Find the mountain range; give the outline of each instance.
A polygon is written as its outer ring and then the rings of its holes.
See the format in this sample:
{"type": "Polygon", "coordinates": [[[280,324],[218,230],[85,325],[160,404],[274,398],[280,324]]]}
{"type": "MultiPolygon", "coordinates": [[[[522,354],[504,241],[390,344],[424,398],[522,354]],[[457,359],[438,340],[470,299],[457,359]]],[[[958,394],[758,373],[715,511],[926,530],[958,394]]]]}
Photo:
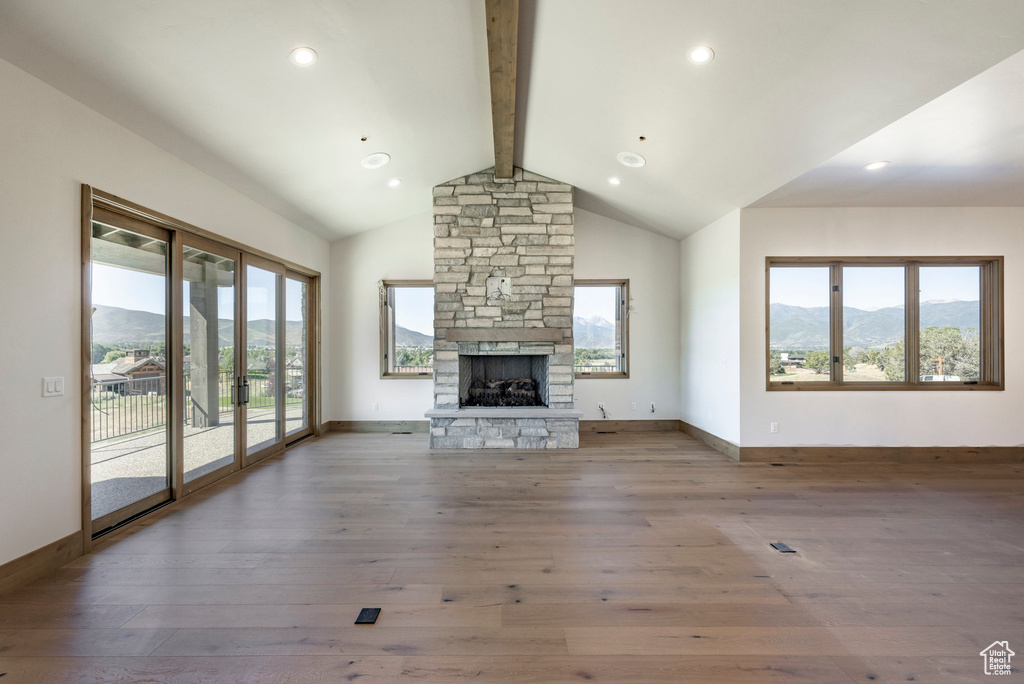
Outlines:
{"type": "MultiPolygon", "coordinates": [[[[93,342],[106,345],[137,344],[155,344],[165,341],[165,315],[150,312],[100,305],[96,305],[92,319],[93,331],[93,342]]],[[[272,346],[274,335],[274,322],[267,319],[248,321],[247,332],[249,346],[267,347],[272,346]]],[[[286,321],[286,346],[297,346],[301,344],[303,324],[297,321],[286,321]]],[[[219,319],[219,335],[221,347],[233,344],[233,320],[219,319]]],[[[185,345],[190,343],[190,320],[185,316],[183,334],[185,345]]]]}
{"type": "Polygon", "coordinates": [[[574,343],[577,348],[604,349],[614,349],[616,345],[616,329],[614,324],[599,316],[593,316],[588,318],[574,317],[573,324],[574,343]]]}
{"type": "Polygon", "coordinates": [[[395,344],[399,347],[422,347],[433,348],[433,337],[422,333],[405,328],[396,324],[395,327],[395,344]]]}
{"type": "MultiPolygon", "coordinates": [[[[827,349],[829,345],[829,307],[801,307],[772,302],[770,309],[771,349],[810,350],[827,349]]],[[[871,311],[847,307],[843,307],[844,347],[883,347],[901,340],[904,336],[904,307],[887,307],[871,311]]],[[[927,301],[920,304],[920,322],[922,327],[957,327],[963,330],[978,328],[980,319],[980,301],[927,301]]]]}

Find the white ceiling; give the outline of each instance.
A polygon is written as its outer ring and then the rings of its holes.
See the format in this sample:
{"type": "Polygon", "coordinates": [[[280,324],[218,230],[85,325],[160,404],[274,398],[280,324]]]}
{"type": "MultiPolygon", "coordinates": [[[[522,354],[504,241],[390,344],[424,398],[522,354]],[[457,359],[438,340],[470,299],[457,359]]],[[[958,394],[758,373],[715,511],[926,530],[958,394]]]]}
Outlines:
{"type": "MultiPolygon", "coordinates": [[[[1020,74],[978,87],[961,106],[964,117],[988,116],[984,130],[959,138],[959,153],[936,154],[934,145],[906,142],[916,126],[896,135],[893,170],[918,168],[882,190],[850,175],[848,191],[829,176],[842,152],[1024,48],[1024,4],[1018,0],[788,0],[779,3],[744,0],[522,0],[519,165],[578,186],[581,207],[677,238],[691,233],[731,210],[754,202],[823,204],[900,197],[899,181],[926,188],[964,178],[962,203],[988,203],[1015,187],[1023,160],[1018,126],[1012,146],[993,136],[1008,129],[1023,97],[1020,74]],[[713,46],[717,57],[701,68],[686,61],[686,49],[701,42],[713,46]],[[649,159],[644,169],[626,169],[614,161],[622,150],[638,151],[649,159]],[[990,115],[992,107],[1008,109],[1006,116],[990,115]],[[973,173],[984,155],[985,174],[973,173]],[[614,174],[623,185],[607,184],[614,174]]],[[[429,211],[431,186],[493,164],[483,0],[212,0],[202,3],[179,0],[0,0],[0,56],[294,221],[331,240],[429,211]],[[299,44],[315,47],[321,59],[309,69],[292,66],[287,53],[299,44]],[[392,163],[376,172],[359,167],[360,158],[377,150],[391,153],[392,163]],[[392,176],[405,181],[397,190],[385,187],[392,176]]]]}
{"type": "Polygon", "coordinates": [[[1021,52],[939,97],[753,203],[753,207],[806,206],[1024,206],[1024,52],[1021,52]],[[877,160],[890,161],[890,167],[866,172],[864,165],[877,160]]]}

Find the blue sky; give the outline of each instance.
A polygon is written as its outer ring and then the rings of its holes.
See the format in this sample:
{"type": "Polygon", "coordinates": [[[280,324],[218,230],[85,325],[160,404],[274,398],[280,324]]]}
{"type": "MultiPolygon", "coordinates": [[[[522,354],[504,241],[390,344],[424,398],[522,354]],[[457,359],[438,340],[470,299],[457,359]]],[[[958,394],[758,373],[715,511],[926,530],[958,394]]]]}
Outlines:
{"type": "MultiPolygon", "coordinates": [[[[904,272],[901,267],[845,267],[843,274],[844,306],[867,310],[904,305],[904,272]]],[[[770,302],[805,307],[824,307],[829,305],[829,269],[821,267],[805,267],[795,268],[777,267],[771,269],[770,302]]],[[[939,300],[958,300],[972,301],[980,299],[980,276],[978,267],[922,266],[919,270],[920,301],[939,300]]]]}
{"type": "MultiPolygon", "coordinates": [[[[433,336],[433,287],[399,287],[394,290],[396,324],[407,329],[433,336]]],[[[599,316],[614,324],[616,305],[614,287],[580,287],[575,289],[575,316],[588,317],[599,316]]]]}
{"type": "MultiPolygon", "coordinates": [[[[157,275],[94,263],[92,296],[94,304],[165,314],[165,277],[157,275]]],[[[247,311],[249,320],[274,319],[273,275],[255,268],[250,274],[250,290],[247,311]]],[[[301,283],[286,279],[286,320],[301,321],[301,283]]],[[[234,301],[234,288],[220,288],[219,293],[219,304],[222,318],[227,318],[234,301]]]]}

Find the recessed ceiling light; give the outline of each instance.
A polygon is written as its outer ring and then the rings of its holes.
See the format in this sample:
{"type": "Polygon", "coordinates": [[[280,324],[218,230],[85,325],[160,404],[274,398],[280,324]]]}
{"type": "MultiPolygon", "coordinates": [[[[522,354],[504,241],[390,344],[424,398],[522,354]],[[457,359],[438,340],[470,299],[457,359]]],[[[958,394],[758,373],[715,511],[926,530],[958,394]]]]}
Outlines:
{"type": "Polygon", "coordinates": [[[376,169],[385,166],[390,161],[390,157],[387,153],[378,152],[369,155],[361,160],[361,164],[364,168],[371,169],[376,169]]]}
{"type": "Polygon", "coordinates": [[[699,64],[705,64],[713,60],[715,55],[714,51],[710,47],[701,45],[690,49],[688,53],[688,58],[692,63],[699,64]]]}
{"type": "Polygon", "coordinates": [[[890,161],[884,160],[872,162],[863,166],[864,170],[872,171],[881,169],[886,167],[890,165],[890,161]]]}
{"type": "Polygon", "coordinates": [[[317,61],[317,53],[311,47],[297,47],[290,54],[290,60],[295,64],[301,66],[306,66],[311,65],[317,61]]]}
{"type": "Polygon", "coordinates": [[[631,152],[625,151],[619,153],[617,156],[617,160],[623,165],[628,167],[635,168],[643,167],[646,163],[646,159],[641,155],[631,152]]]}
{"type": "Polygon", "coordinates": [[[621,184],[621,180],[617,177],[613,177],[608,179],[608,182],[613,185],[619,185],[621,184]]]}
{"type": "Polygon", "coordinates": [[[402,180],[398,178],[393,178],[388,181],[387,185],[392,188],[396,188],[402,184],[402,180]]]}

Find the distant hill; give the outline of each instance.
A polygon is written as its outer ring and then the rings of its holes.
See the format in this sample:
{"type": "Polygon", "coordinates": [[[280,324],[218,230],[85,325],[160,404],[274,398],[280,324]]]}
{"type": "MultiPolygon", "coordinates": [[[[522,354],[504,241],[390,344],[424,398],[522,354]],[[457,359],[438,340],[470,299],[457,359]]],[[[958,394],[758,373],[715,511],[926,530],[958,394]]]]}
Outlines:
{"type": "Polygon", "coordinates": [[[614,349],[616,345],[616,330],[614,324],[599,316],[593,316],[589,318],[574,317],[573,324],[574,343],[576,348],[603,349],[614,349]]]}
{"type": "MultiPolygon", "coordinates": [[[[789,349],[804,350],[827,349],[829,344],[829,307],[801,307],[774,303],[770,305],[771,325],[771,347],[775,349],[789,349]]],[[[891,307],[868,311],[844,306],[843,310],[844,336],[844,346],[868,347],[880,347],[897,342],[904,337],[904,307],[891,307]]],[[[980,317],[980,303],[976,301],[929,302],[921,303],[920,318],[922,327],[957,327],[963,330],[978,328],[980,317]]]]}
{"type": "Polygon", "coordinates": [[[405,328],[396,324],[395,327],[395,344],[399,347],[424,347],[433,348],[433,337],[422,333],[405,328]]]}
{"type": "MultiPolygon", "coordinates": [[[[93,317],[93,342],[106,345],[131,344],[154,344],[164,341],[165,317],[161,314],[101,305],[96,305],[93,317]]],[[[273,323],[267,318],[248,322],[248,343],[253,346],[270,346],[273,339],[273,323]]],[[[289,320],[286,324],[286,345],[291,346],[299,346],[302,334],[302,323],[289,320]]],[[[220,345],[225,346],[232,343],[233,324],[230,320],[219,319],[220,345]]],[[[189,317],[184,318],[184,343],[190,343],[189,317]]]]}

